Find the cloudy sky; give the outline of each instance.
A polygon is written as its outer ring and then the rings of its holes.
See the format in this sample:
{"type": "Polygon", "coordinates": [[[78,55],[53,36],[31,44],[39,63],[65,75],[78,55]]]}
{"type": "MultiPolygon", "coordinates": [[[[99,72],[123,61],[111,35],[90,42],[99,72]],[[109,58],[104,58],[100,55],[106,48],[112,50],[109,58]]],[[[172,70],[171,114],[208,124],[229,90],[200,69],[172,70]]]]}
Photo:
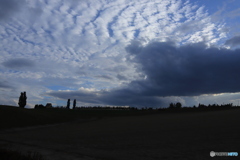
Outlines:
{"type": "Polygon", "coordinates": [[[27,91],[28,107],[32,107],[36,104],[45,104],[50,102],[54,105],[65,106],[68,98],[77,100],[77,106],[96,105],[107,105],[145,107],[167,107],[170,102],[180,102],[185,106],[191,106],[199,103],[212,104],[233,103],[237,105],[240,99],[240,27],[240,2],[235,0],[136,0],[11,0],[0,0],[0,104],[17,105],[20,92],[27,91]]]}

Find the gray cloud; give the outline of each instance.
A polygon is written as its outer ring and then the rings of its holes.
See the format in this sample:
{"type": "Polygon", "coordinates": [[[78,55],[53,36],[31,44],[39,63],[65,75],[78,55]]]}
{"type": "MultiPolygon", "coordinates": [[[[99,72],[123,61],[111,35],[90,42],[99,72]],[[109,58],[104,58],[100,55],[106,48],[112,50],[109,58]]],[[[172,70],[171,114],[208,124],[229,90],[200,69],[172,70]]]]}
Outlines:
{"type": "Polygon", "coordinates": [[[202,21],[202,23],[198,23],[200,22],[196,20],[194,21],[186,22],[182,24],[179,28],[176,29],[180,32],[182,33],[180,34],[189,34],[197,31],[201,29],[202,27],[203,29],[205,25],[202,21]]]}
{"type": "Polygon", "coordinates": [[[119,74],[117,76],[118,80],[127,80],[127,77],[123,75],[119,74]]]}
{"type": "Polygon", "coordinates": [[[13,86],[12,86],[6,81],[0,81],[0,88],[5,88],[6,89],[13,88],[13,86]]]}
{"type": "Polygon", "coordinates": [[[75,99],[80,100],[85,103],[92,103],[97,104],[101,102],[95,98],[97,97],[96,93],[97,94],[95,91],[89,92],[83,90],[79,90],[77,91],[59,91],[57,92],[55,91],[48,93],[48,95],[56,97],[63,99],[75,99]]]}
{"type": "MultiPolygon", "coordinates": [[[[228,92],[236,92],[240,91],[240,86],[239,82],[240,78],[239,71],[240,65],[238,61],[240,57],[240,50],[229,50],[221,48],[216,48],[212,47],[208,48],[203,43],[191,44],[179,47],[176,47],[173,43],[167,42],[162,43],[158,42],[154,42],[141,49],[141,52],[137,53],[129,52],[135,56],[134,62],[141,64],[141,69],[147,76],[147,81],[133,81],[132,84],[137,85],[141,90],[142,94],[154,96],[192,96],[204,94],[208,94],[228,92]]],[[[127,49],[132,46],[131,45],[127,47],[127,49]]]]}
{"type": "Polygon", "coordinates": [[[228,13],[228,17],[231,18],[235,18],[240,16],[240,8],[236,9],[228,13]]]}
{"type": "Polygon", "coordinates": [[[100,75],[98,76],[94,76],[97,78],[109,80],[112,80],[113,78],[107,75],[100,75]]]}
{"type": "MultiPolygon", "coordinates": [[[[116,89],[109,91],[105,90],[97,91],[87,91],[83,90],[73,91],[52,91],[46,94],[49,96],[57,97],[65,100],[69,98],[73,99],[77,99],[77,101],[81,101],[83,103],[93,105],[108,105],[125,106],[125,105],[137,107],[155,106],[159,107],[162,103],[163,102],[159,99],[155,97],[141,95],[136,93],[134,90],[125,88],[120,88],[122,89],[116,89]]],[[[81,105],[81,103],[78,104],[81,105]]]]}
{"type": "Polygon", "coordinates": [[[240,36],[236,36],[230,39],[225,42],[225,45],[234,46],[232,47],[240,45],[240,36]]]}
{"type": "Polygon", "coordinates": [[[206,94],[228,93],[233,92],[240,92],[240,77],[239,72],[240,64],[238,61],[240,57],[240,50],[231,50],[220,48],[210,47],[208,48],[204,43],[191,44],[178,47],[173,44],[175,43],[167,42],[153,42],[145,46],[137,45],[134,43],[126,47],[126,49],[130,55],[135,56],[130,62],[138,64],[138,70],[144,73],[148,77],[143,80],[135,80],[123,87],[106,91],[107,90],[96,91],[93,93],[89,94],[87,99],[85,93],[79,91],[69,92],[60,92],[54,91],[48,95],[64,98],[66,99],[66,95],[77,97],[81,102],[89,102],[101,104],[140,106],[160,106],[163,102],[161,97],[180,96],[196,96],[206,94]]]}
{"type": "Polygon", "coordinates": [[[2,65],[8,68],[16,69],[21,68],[32,67],[34,66],[34,62],[30,60],[22,58],[14,58],[16,59],[11,59],[6,61],[2,63],[2,65]]]}
{"type": "Polygon", "coordinates": [[[124,72],[128,69],[126,66],[121,65],[117,65],[117,66],[109,68],[108,70],[110,71],[119,73],[124,72]]]}
{"type": "Polygon", "coordinates": [[[11,15],[19,10],[20,5],[24,3],[26,1],[24,0],[1,0],[0,3],[0,20],[3,20],[9,18],[11,15]]]}

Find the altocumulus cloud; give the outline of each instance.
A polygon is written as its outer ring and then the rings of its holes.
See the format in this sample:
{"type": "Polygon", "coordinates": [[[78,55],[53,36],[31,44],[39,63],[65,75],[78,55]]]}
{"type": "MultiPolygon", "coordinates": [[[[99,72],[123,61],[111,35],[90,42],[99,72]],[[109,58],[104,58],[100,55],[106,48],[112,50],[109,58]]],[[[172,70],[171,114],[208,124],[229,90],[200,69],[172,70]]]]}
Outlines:
{"type": "MultiPolygon", "coordinates": [[[[184,91],[179,89],[180,81],[184,79],[184,72],[190,72],[197,68],[188,69],[182,61],[177,68],[175,58],[180,58],[175,52],[184,57],[194,58],[197,54],[187,56],[183,51],[184,46],[177,47],[169,43],[160,43],[173,38],[178,44],[197,43],[205,40],[208,45],[217,44],[228,35],[224,29],[226,24],[221,21],[212,21],[212,16],[208,14],[204,7],[186,0],[110,0],[103,1],[95,0],[86,1],[82,0],[38,0],[34,1],[26,0],[0,0],[0,75],[3,79],[0,84],[1,102],[9,98],[16,106],[19,92],[26,90],[28,95],[28,104],[33,107],[37,103],[44,103],[51,102],[55,105],[65,105],[65,99],[76,97],[80,101],[95,104],[130,105],[160,105],[165,100],[164,96],[179,95],[198,95],[211,92],[201,91],[190,92],[189,88],[184,91]],[[164,51],[164,46],[169,47],[169,54],[173,59],[167,64],[163,64],[168,57],[160,54],[164,51]],[[135,42],[125,48],[131,41],[137,39],[144,39],[147,45],[135,42]],[[154,59],[151,55],[153,50],[157,54],[154,59]],[[169,75],[174,72],[175,80],[169,75]],[[128,60],[127,56],[135,58],[128,60]],[[148,43],[153,40],[160,42],[154,42],[148,43]],[[162,59],[158,63],[156,59],[162,59]],[[170,86],[175,83],[176,87],[170,86]],[[149,59],[147,63],[144,58],[149,59]],[[51,98],[45,95],[52,95],[51,98]],[[153,47],[156,43],[158,47],[153,47]],[[63,89],[67,91],[59,91],[63,89]],[[62,103],[60,99],[64,99],[62,103]]],[[[238,40],[234,39],[224,44],[231,46],[236,45],[238,40]]],[[[189,73],[185,79],[192,77],[189,73]]],[[[219,49],[221,53],[225,49],[219,49]]],[[[201,46],[207,50],[206,46],[201,46]]]]}
{"type": "Polygon", "coordinates": [[[238,62],[240,57],[240,49],[232,50],[223,48],[209,47],[203,43],[194,43],[181,46],[177,46],[171,42],[152,42],[145,46],[144,46],[139,42],[133,42],[132,44],[126,47],[126,49],[132,58],[129,61],[136,64],[138,71],[145,74],[145,78],[141,80],[135,80],[123,87],[116,89],[108,90],[90,91],[86,92],[82,89],[78,91],[72,91],[50,92],[49,95],[61,98],[66,97],[73,97],[83,102],[103,104],[119,105],[142,106],[160,106],[164,101],[163,97],[170,96],[197,96],[207,94],[231,93],[240,91],[240,75],[238,74],[240,66],[238,62]]]}

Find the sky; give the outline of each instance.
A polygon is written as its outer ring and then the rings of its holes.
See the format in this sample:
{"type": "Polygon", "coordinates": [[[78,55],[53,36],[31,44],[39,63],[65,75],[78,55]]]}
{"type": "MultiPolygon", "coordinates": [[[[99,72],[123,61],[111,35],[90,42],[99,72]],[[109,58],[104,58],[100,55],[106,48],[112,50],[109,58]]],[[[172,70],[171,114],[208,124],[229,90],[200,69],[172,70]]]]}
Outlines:
{"type": "Polygon", "coordinates": [[[240,1],[234,0],[113,0],[0,0],[0,104],[18,105],[18,99],[21,92],[26,91],[27,95],[27,108],[32,108],[37,104],[51,103],[55,106],[67,106],[67,99],[77,99],[77,106],[114,106],[151,107],[157,108],[168,107],[169,103],[181,102],[183,106],[191,106],[201,104],[215,104],[232,103],[238,106],[240,98],[240,76],[239,72],[240,66],[240,1]]]}

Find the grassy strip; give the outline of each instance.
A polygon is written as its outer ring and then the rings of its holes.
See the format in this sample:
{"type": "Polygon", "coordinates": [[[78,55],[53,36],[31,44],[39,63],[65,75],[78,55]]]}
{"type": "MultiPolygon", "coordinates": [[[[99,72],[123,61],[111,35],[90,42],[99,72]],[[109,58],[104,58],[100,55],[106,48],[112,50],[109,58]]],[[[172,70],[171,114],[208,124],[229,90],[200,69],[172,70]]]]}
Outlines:
{"type": "Polygon", "coordinates": [[[0,130],[3,129],[15,128],[31,126],[40,125],[59,123],[73,121],[77,119],[85,119],[94,117],[101,118],[106,117],[127,116],[131,116],[144,115],[149,114],[156,113],[155,111],[151,111],[129,110],[113,110],[93,109],[89,110],[89,109],[78,110],[60,109],[54,109],[56,108],[48,109],[26,109],[17,107],[9,106],[1,106],[0,104],[0,130]]]}
{"type": "Polygon", "coordinates": [[[75,109],[77,110],[67,109],[56,108],[46,109],[26,109],[17,107],[0,105],[0,130],[2,129],[17,128],[31,126],[51,124],[58,123],[68,122],[73,121],[79,119],[86,119],[95,117],[96,118],[110,117],[127,116],[138,116],[152,114],[160,114],[183,113],[195,113],[211,111],[234,109],[239,109],[239,107],[235,108],[216,108],[218,109],[210,108],[191,108],[171,109],[149,110],[122,110],[100,109],[75,109]]]}
{"type": "Polygon", "coordinates": [[[65,122],[69,121],[74,120],[75,117],[70,117],[72,116],[63,112],[55,112],[48,110],[41,110],[25,109],[16,107],[6,106],[0,106],[0,129],[5,129],[9,128],[22,127],[38,125],[42,125],[49,124],[65,122]]]}

